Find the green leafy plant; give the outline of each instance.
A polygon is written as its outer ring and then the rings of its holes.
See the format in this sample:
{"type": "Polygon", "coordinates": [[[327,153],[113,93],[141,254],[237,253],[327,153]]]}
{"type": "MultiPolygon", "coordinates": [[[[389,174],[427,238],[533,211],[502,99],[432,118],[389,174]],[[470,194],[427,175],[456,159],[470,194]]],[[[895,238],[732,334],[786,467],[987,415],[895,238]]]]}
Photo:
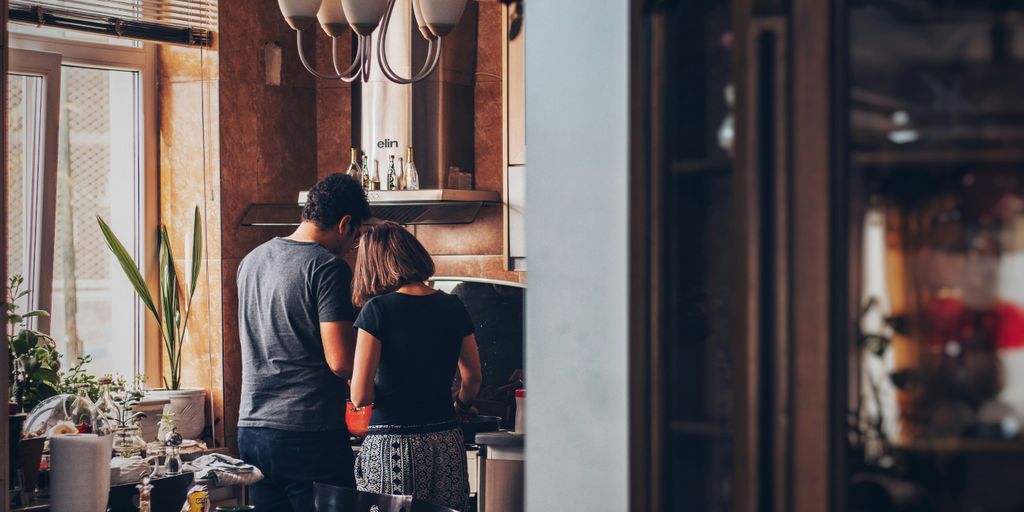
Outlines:
{"type": "Polygon", "coordinates": [[[123,377],[115,379],[112,386],[114,403],[117,407],[117,415],[114,419],[118,426],[122,428],[136,425],[140,419],[146,417],[145,413],[132,411],[133,407],[139,403],[144,397],[143,384],[145,378],[141,375],[137,375],[130,386],[123,377]]]}
{"type": "Polygon", "coordinates": [[[101,389],[96,376],[89,373],[85,370],[85,365],[92,362],[92,355],[86,355],[77,359],[75,365],[70,368],[61,374],[59,392],[66,394],[76,394],[79,385],[87,385],[87,394],[94,403],[100,398],[101,389]]]}
{"type": "Polygon", "coordinates": [[[173,390],[180,389],[182,347],[185,337],[192,304],[202,260],[203,241],[201,216],[197,205],[194,212],[190,279],[187,287],[181,284],[174,266],[174,259],[166,226],[159,226],[159,272],[158,293],[152,293],[146,283],[136,263],[105,221],[97,215],[97,220],[107,245],[116,258],[143,304],[157,321],[169,365],[170,381],[164,378],[165,386],[173,390]],[[153,296],[160,298],[158,303],[153,296]]]}
{"type": "Polygon", "coordinates": [[[57,394],[60,388],[59,381],[60,362],[55,342],[50,336],[28,327],[28,319],[35,317],[49,317],[48,313],[40,309],[20,314],[17,302],[31,292],[27,289],[23,289],[24,279],[22,275],[14,275],[9,279],[4,304],[8,314],[7,336],[8,340],[10,381],[14,399],[24,410],[29,410],[41,401],[57,394]]]}

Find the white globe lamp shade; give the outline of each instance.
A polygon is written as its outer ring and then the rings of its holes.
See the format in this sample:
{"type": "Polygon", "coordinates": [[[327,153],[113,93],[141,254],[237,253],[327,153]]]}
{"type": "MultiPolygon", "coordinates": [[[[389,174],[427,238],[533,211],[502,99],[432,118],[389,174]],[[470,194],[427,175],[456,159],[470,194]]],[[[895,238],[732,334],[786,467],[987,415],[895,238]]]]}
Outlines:
{"type": "Polygon", "coordinates": [[[369,36],[375,30],[384,14],[388,4],[387,0],[341,0],[344,12],[349,24],[356,33],[362,36],[369,36]]]}
{"type": "Polygon", "coordinates": [[[420,0],[420,8],[423,19],[431,32],[438,37],[445,37],[457,25],[461,18],[467,2],[467,0],[420,0]]]}
{"type": "Polygon", "coordinates": [[[421,33],[425,39],[432,40],[437,39],[437,36],[432,33],[429,28],[422,15],[421,2],[430,0],[412,0],[414,15],[417,25],[421,33]]]}
{"type": "Polygon", "coordinates": [[[330,36],[335,38],[344,35],[349,27],[342,5],[341,0],[323,0],[319,10],[317,14],[317,18],[324,32],[330,36]]]}
{"type": "Polygon", "coordinates": [[[295,30],[303,30],[311,26],[317,15],[317,13],[321,6],[321,0],[278,0],[279,7],[287,23],[295,30]]]}

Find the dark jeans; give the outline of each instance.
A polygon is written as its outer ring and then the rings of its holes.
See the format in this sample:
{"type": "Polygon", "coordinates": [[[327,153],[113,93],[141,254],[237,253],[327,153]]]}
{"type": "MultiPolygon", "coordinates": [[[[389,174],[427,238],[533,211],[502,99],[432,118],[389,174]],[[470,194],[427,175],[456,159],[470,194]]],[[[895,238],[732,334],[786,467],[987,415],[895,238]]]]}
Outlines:
{"type": "Polygon", "coordinates": [[[238,443],[241,459],[260,468],[265,479],[249,488],[251,503],[260,511],[289,512],[315,512],[313,481],[355,489],[354,472],[354,458],[346,429],[321,432],[289,431],[267,428],[239,427],[238,443]]]}

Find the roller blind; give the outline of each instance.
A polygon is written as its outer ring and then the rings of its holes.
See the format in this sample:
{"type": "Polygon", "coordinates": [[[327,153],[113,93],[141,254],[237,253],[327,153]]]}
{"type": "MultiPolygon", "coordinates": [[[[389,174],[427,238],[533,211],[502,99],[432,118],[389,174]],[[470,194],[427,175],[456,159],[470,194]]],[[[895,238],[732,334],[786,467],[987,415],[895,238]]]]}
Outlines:
{"type": "Polygon", "coordinates": [[[119,37],[192,45],[210,46],[217,24],[217,0],[10,0],[10,20],[15,22],[54,26],[66,29],[108,34],[119,37]]]}

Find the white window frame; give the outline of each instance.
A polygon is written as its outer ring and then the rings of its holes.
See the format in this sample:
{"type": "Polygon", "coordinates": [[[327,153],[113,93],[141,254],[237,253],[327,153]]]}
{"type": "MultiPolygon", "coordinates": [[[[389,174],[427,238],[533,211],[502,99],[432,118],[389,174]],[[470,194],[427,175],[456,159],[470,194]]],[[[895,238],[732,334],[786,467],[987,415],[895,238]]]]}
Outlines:
{"type": "MultiPolygon", "coordinates": [[[[36,296],[31,298],[33,305],[50,311],[52,305],[52,283],[54,256],[56,186],[58,147],[60,84],[62,65],[140,72],[141,119],[137,128],[142,135],[142,170],[136,209],[140,214],[134,224],[136,247],[128,247],[142,265],[142,270],[151,287],[157,282],[157,270],[154,265],[145,265],[157,259],[157,228],[159,220],[159,204],[157,87],[156,44],[142,43],[132,46],[95,43],[19,33],[10,33],[11,63],[9,74],[40,74],[31,68],[42,57],[47,56],[47,102],[55,101],[57,108],[46,108],[45,178],[41,201],[42,217],[37,275],[36,296]]],[[[131,309],[133,328],[134,373],[146,374],[150,385],[159,382],[161,366],[158,326],[145,312],[136,296],[130,304],[114,305],[131,309]]],[[[114,279],[123,279],[121,269],[113,270],[114,279]]],[[[39,329],[49,330],[48,319],[39,323],[39,329]]]]}
{"type": "MultiPolygon", "coordinates": [[[[42,109],[37,115],[38,128],[32,129],[26,124],[25,150],[29,151],[28,140],[33,137],[42,148],[42,158],[30,167],[41,167],[39,174],[25,177],[23,188],[27,230],[24,234],[23,257],[25,267],[26,287],[31,291],[27,297],[27,310],[48,307],[50,303],[49,289],[52,278],[52,257],[49,263],[39,255],[53,253],[55,212],[44,205],[54,204],[58,154],[56,149],[58,141],[59,121],[47,114],[59,110],[61,83],[61,56],[55,53],[17,49],[11,49],[9,56],[9,73],[42,78],[42,109]],[[38,134],[35,138],[31,132],[38,134]]],[[[41,317],[29,321],[31,326],[45,331],[49,330],[49,318],[41,317]]],[[[36,155],[28,155],[34,161],[36,155]]]]}

